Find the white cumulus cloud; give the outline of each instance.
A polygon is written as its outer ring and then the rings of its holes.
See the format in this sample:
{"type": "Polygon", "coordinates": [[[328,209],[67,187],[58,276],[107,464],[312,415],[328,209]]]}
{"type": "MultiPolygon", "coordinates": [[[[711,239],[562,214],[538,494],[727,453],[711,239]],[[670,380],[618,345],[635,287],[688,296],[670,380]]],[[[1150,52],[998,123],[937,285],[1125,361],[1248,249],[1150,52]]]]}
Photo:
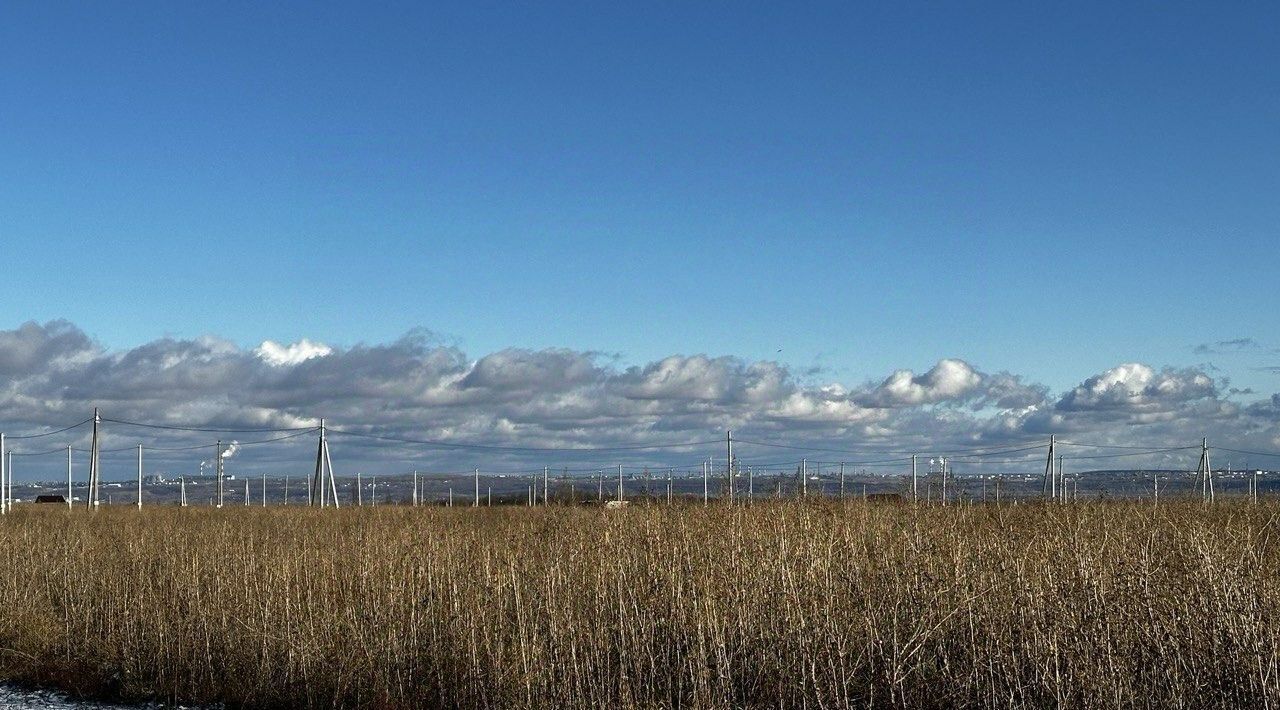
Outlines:
{"type": "Polygon", "coordinates": [[[308,360],[329,355],[333,352],[332,348],[322,343],[315,343],[305,338],[295,343],[285,345],[269,340],[264,341],[254,352],[262,361],[274,366],[290,366],[299,364],[308,360]]]}

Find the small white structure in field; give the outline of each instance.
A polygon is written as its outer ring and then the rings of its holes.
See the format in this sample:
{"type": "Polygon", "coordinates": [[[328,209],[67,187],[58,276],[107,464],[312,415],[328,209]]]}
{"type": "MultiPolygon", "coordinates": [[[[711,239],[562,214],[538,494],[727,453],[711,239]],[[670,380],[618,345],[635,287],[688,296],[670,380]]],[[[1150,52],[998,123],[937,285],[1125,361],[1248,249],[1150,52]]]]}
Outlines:
{"type": "Polygon", "coordinates": [[[605,502],[605,509],[620,509],[629,506],[630,501],[623,501],[614,500],[605,502]]]}

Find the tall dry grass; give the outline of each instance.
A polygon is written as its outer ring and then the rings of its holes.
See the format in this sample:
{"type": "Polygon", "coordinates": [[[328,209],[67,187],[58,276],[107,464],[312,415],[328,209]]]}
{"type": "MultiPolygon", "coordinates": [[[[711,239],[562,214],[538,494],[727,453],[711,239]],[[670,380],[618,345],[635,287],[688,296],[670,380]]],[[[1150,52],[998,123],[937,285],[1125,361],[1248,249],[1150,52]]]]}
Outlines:
{"type": "Polygon", "coordinates": [[[20,510],[0,523],[0,675],[81,693],[261,707],[837,707],[872,704],[909,707],[994,706],[1162,707],[1259,706],[1280,702],[1280,572],[1276,529],[1280,505],[1104,504],[947,508],[777,503],[735,508],[531,509],[393,508],[329,511],[278,509],[20,510]]]}

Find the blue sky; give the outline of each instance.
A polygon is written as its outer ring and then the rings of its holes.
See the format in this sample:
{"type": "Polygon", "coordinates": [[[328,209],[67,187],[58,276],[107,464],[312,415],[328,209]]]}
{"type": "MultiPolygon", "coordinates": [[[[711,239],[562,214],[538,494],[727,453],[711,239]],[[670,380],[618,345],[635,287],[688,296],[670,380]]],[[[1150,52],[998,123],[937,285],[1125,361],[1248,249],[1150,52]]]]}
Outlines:
{"type": "Polygon", "coordinates": [[[219,335],[245,346],[306,338],[341,346],[389,341],[423,327],[477,356],[509,346],[603,351],[640,364],[678,352],[774,359],[820,379],[879,380],[895,368],[927,369],[943,357],[961,358],[989,372],[1008,370],[1061,391],[1122,361],[1186,367],[1211,361],[1236,384],[1267,394],[1280,390],[1280,375],[1255,368],[1278,364],[1275,224],[1280,216],[1280,61],[1275,4],[1217,5],[853,4],[506,4],[94,3],[8,4],[0,23],[0,325],[67,318],[110,348],[131,348],[161,336],[219,335]],[[1242,352],[1206,355],[1194,346],[1241,338],[1258,343],[1242,352]]]}

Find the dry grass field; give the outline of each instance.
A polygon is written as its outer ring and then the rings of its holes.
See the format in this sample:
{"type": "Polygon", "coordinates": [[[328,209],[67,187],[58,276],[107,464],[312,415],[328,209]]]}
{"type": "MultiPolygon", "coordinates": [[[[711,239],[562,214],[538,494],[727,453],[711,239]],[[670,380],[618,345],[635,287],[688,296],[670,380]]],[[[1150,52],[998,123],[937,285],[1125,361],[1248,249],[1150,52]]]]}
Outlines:
{"type": "Polygon", "coordinates": [[[0,522],[0,677],[84,694],[253,707],[798,707],[891,706],[1258,707],[1280,703],[1280,504],[1110,504],[937,507],[772,503],[748,507],[524,508],[204,509],[20,510],[0,522]]]}

